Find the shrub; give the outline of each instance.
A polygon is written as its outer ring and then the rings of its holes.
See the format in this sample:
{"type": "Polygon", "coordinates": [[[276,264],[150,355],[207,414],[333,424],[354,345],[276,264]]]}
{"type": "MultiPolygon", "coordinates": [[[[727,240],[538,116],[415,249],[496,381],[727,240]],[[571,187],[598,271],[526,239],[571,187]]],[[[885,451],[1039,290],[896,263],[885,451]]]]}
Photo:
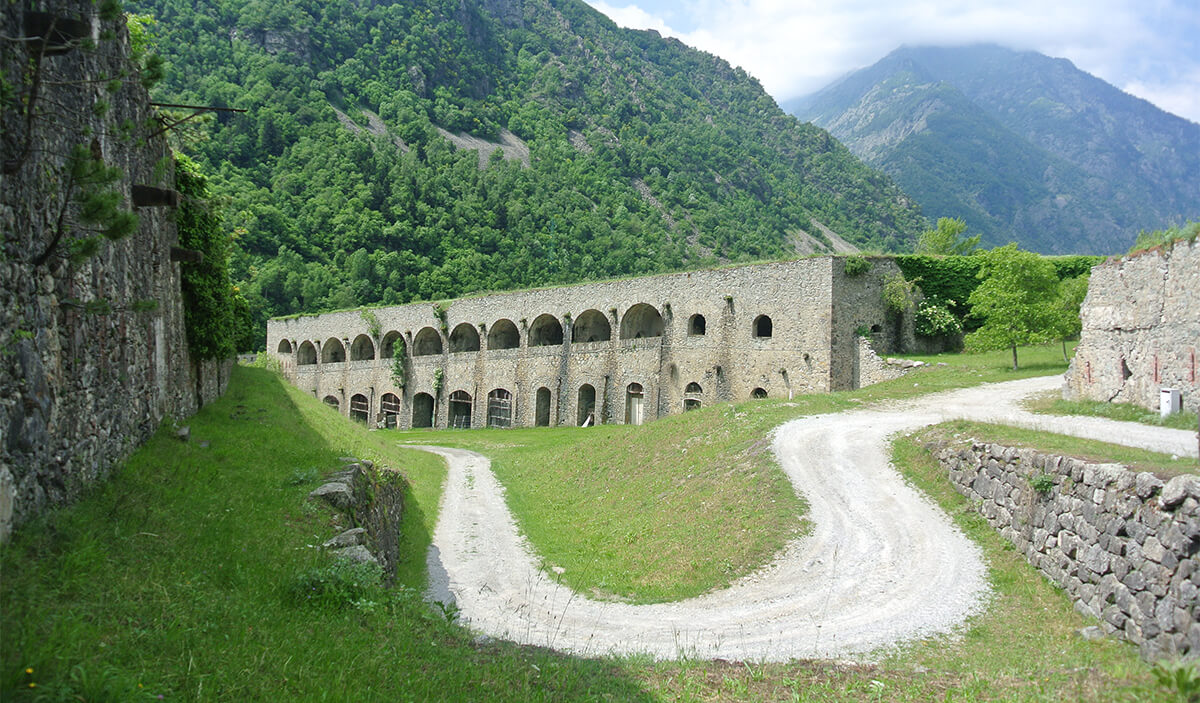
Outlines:
{"type": "Polygon", "coordinates": [[[885,279],[882,294],[882,299],[888,311],[893,313],[900,314],[907,310],[913,303],[916,297],[918,289],[917,285],[918,279],[907,280],[903,274],[895,274],[889,276],[885,279]]]}
{"type": "Polygon", "coordinates": [[[864,257],[859,255],[854,255],[845,257],[844,264],[844,271],[846,276],[856,276],[865,273],[871,269],[871,262],[864,257]]]}
{"type": "Polygon", "coordinates": [[[337,560],[328,564],[310,569],[297,575],[287,589],[288,600],[294,605],[332,609],[344,609],[360,602],[382,601],[385,596],[382,577],[382,570],[379,565],[370,563],[354,563],[343,560],[337,560]]]}
{"type": "Polygon", "coordinates": [[[1053,489],[1055,484],[1053,476],[1049,474],[1044,473],[1035,477],[1030,480],[1030,486],[1037,492],[1044,495],[1050,493],[1053,489]]]}
{"type": "MultiPolygon", "coordinates": [[[[924,300],[918,304],[914,318],[916,334],[927,337],[954,336],[961,335],[963,331],[962,324],[946,306],[934,301],[924,300]]],[[[954,305],[951,300],[948,305],[954,305]]]]}

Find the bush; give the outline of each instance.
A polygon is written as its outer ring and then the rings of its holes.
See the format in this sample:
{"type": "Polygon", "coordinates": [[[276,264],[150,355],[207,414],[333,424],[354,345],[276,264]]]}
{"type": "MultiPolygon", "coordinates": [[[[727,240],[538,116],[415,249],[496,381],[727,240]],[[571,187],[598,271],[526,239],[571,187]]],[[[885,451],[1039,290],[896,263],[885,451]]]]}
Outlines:
{"type": "Polygon", "coordinates": [[[381,566],[370,563],[355,563],[344,560],[336,560],[329,564],[307,570],[297,575],[287,590],[288,599],[293,605],[332,609],[343,609],[361,602],[372,602],[385,600],[381,566]]]}
{"type": "MultiPolygon", "coordinates": [[[[962,324],[946,306],[936,302],[925,300],[918,304],[914,318],[916,334],[926,337],[957,336],[963,333],[962,324]]],[[[953,301],[949,301],[949,305],[953,305],[953,301]]]]}
{"type": "Polygon", "coordinates": [[[858,255],[852,255],[846,257],[844,261],[844,273],[848,276],[856,276],[865,273],[871,269],[871,262],[862,256],[858,255]]]}

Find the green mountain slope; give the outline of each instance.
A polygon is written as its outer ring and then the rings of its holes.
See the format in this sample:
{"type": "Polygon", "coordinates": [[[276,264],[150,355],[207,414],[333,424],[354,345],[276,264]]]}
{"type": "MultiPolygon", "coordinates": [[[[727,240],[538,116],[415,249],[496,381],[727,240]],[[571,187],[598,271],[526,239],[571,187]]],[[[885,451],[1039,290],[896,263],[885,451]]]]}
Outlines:
{"type": "Polygon", "coordinates": [[[903,48],[818,93],[788,105],[789,111],[828,129],[867,162],[883,170],[919,202],[929,217],[964,217],[972,230],[983,234],[985,244],[1001,244],[1011,240],[1045,253],[1112,253],[1126,250],[1138,231],[1200,215],[1200,182],[1192,175],[1200,171],[1200,126],[1165,112],[1075,68],[1069,61],[989,45],[960,48],[903,48]]]}
{"type": "Polygon", "coordinates": [[[579,280],[794,253],[797,241],[820,248],[830,243],[818,224],[860,247],[904,250],[926,221],[889,178],[865,166],[827,133],[782,112],[755,80],[721,60],[650,32],[625,31],[578,0],[419,0],[396,3],[235,0],[141,0],[132,9],[155,16],[158,48],[171,66],[158,96],[165,101],[245,108],[246,114],[220,113],[188,146],[215,176],[214,183],[229,199],[227,224],[239,232],[234,259],[243,291],[261,316],[579,280]]]}

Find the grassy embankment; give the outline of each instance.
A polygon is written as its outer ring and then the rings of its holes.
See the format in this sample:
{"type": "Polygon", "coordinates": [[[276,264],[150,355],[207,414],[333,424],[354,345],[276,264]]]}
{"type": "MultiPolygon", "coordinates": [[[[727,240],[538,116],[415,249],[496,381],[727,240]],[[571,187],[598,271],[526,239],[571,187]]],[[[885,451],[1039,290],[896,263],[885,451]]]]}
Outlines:
{"type": "MultiPolygon", "coordinates": [[[[191,420],[192,442],[183,445],[164,432],[139,452],[117,476],[79,504],[28,527],[1,552],[0,635],[4,700],[84,694],[88,700],[130,700],[136,697],[200,700],[729,700],[1121,699],[1158,693],[1131,648],[1114,642],[1085,643],[1072,633],[1085,624],[1064,599],[956,500],[932,466],[913,479],[937,497],[985,547],[997,592],[992,608],[953,637],[918,643],[864,667],[806,662],[764,666],[705,662],[655,663],[638,659],[587,660],[496,642],[482,643],[422,605],[411,588],[390,595],[374,591],[341,608],[308,606],[293,588],[322,559],[310,546],[329,535],[328,515],[304,501],[315,471],[336,467],[338,456],[351,454],[406,469],[411,481],[400,582],[419,587],[444,470],[437,460],[396,446],[398,438],[470,446],[491,455],[522,525],[547,563],[564,566],[578,588],[640,600],[655,600],[709,590],[754,567],[801,527],[794,495],[771,464],[763,437],[770,428],[797,415],[840,410],[873,400],[1061,370],[1052,348],[1022,353],[1032,367],[1008,373],[1003,354],[948,358],[953,364],[861,391],[714,407],[637,428],[448,432],[425,435],[366,432],[260,370],[239,369],[228,396],[191,420]],[[632,558],[629,551],[664,552],[665,557],[632,558]],[[783,525],[764,537],[757,532],[778,519],[783,525]]],[[[921,461],[907,456],[901,442],[900,466],[921,461]]]]}

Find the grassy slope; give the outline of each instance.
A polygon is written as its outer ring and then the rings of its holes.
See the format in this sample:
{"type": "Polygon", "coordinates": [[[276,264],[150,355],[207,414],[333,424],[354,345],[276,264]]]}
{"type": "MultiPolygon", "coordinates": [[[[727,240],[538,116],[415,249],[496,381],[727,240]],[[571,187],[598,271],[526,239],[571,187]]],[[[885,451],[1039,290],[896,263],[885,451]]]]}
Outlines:
{"type": "MultiPolygon", "coordinates": [[[[1126,699],[1139,693],[1154,696],[1148,674],[1129,646],[1079,641],[1072,632],[1086,624],[1053,588],[951,501],[948,508],[986,548],[999,594],[994,609],[970,622],[961,636],[918,643],[872,666],[803,662],[762,667],[718,662],[653,663],[640,660],[583,660],[495,642],[481,644],[420,605],[411,589],[371,607],[327,611],[295,606],[285,595],[296,574],[315,563],[316,551],[305,547],[328,535],[328,515],[305,506],[306,472],[336,465],[336,457],[350,454],[405,468],[412,482],[401,581],[418,586],[444,470],[438,461],[395,447],[396,433],[363,431],[263,371],[238,369],[228,396],[191,420],[193,442],[182,445],[165,432],[141,450],[121,473],[79,504],[28,527],[0,552],[3,580],[0,595],[0,699],[43,693],[90,692],[88,699],[130,700],[145,692],[186,700],[729,700],[1126,699]]],[[[771,513],[760,505],[783,485],[757,454],[764,432],[791,416],[854,407],[867,400],[1060,370],[1050,347],[1022,354],[1033,367],[1012,375],[1003,353],[958,357],[953,364],[861,391],[713,408],[639,428],[442,433],[408,438],[477,447],[493,457],[521,521],[546,559],[578,574],[584,586],[652,600],[671,590],[704,590],[737,575],[735,571],[704,575],[689,562],[713,559],[707,530],[691,530],[673,556],[675,580],[646,578],[663,566],[632,564],[628,576],[610,572],[626,562],[587,558],[592,551],[546,541],[563,516],[536,503],[557,484],[569,487],[574,512],[586,511],[585,491],[634,485],[661,489],[647,511],[686,525],[714,510],[685,502],[698,479],[711,483],[715,501],[728,471],[735,484],[754,474],[768,483],[757,495],[739,490],[743,504],[721,523],[732,530],[771,513]],[[653,448],[655,463],[617,464],[621,448],[637,441],[653,448]],[[713,474],[680,482],[678,465],[690,453],[713,474]],[[613,471],[563,477],[555,466],[574,460],[613,471]],[[706,450],[685,442],[705,431],[706,450]],[[597,437],[607,438],[608,454],[597,449],[597,437]]],[[[576,540],[592,539],[602,553],[619,554],[620,524],[631,512],[610,498],[583,519],[569,521],[576,540]]],[[[921,485],[938,496],[935,469],[921,485]]],[[[798,527],[794,521],[776,537],[783,540],[798,527]]]]}

